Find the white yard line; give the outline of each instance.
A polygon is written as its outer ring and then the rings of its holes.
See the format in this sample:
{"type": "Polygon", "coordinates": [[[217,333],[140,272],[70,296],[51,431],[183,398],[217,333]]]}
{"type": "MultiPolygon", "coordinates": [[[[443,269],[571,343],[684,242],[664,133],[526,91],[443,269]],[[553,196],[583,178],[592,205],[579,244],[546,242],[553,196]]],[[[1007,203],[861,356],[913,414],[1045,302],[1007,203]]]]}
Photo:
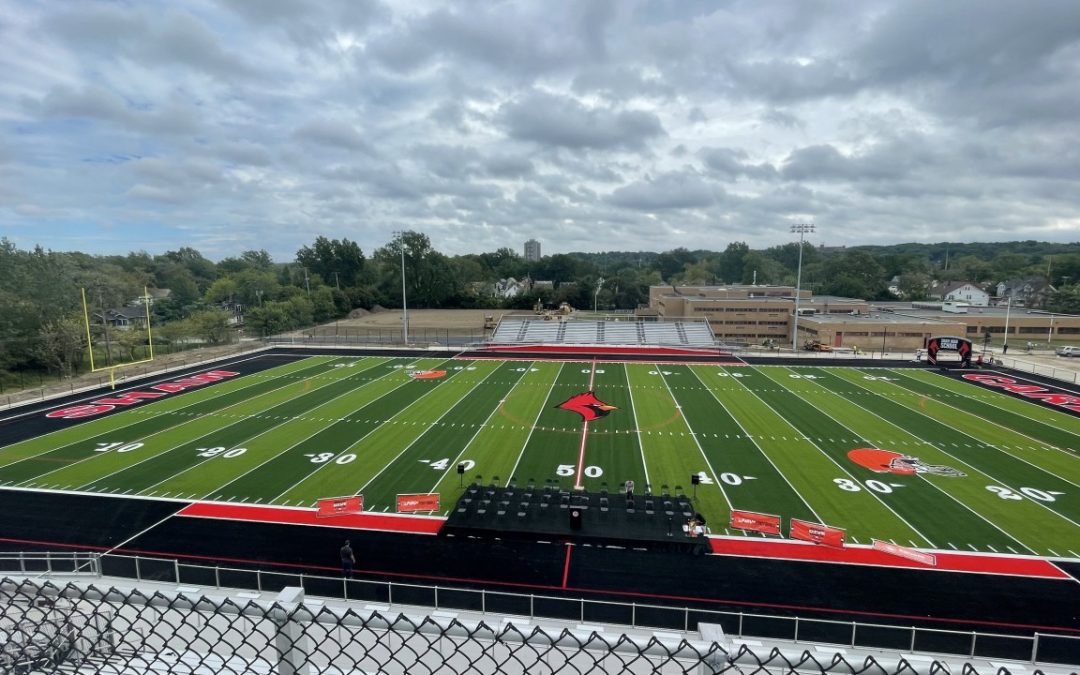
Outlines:
{"type": "MultiPolygon", "coordinates": [[[[875,499],[898,519],[929,544],[931,548],[935,547],[932,541],[911,524],[890,506],[875,492],[867,490],[871,497],[875,499]]],[[[834,458],[811,439],[806,440],[812,445],[825,457],[835,465],[845,475],[852,480],[856,480],[854,476],[834,458]]],[[[816,409],[820,410],[805,397],[800,396],[770,378],[773,383],[783,391],[793,394],[809,404],[816,409]]],[[[786,419],[755,392],[747,387],[748,391],[782,419],[786,419]]]]}

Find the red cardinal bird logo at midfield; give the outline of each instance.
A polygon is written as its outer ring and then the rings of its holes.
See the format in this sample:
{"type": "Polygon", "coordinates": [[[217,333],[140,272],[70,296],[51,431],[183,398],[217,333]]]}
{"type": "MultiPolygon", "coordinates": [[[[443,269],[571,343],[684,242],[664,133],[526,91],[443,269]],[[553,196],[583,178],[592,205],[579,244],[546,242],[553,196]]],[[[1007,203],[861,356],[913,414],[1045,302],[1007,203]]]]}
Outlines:
{"type": "Polygon", "coordinates": [[[575,395],[557,406],[557,407],[580,414],[586,422],[594,421],[609,414],[613,410],[618,409],[600,400],[591,391],[575,395]]]}

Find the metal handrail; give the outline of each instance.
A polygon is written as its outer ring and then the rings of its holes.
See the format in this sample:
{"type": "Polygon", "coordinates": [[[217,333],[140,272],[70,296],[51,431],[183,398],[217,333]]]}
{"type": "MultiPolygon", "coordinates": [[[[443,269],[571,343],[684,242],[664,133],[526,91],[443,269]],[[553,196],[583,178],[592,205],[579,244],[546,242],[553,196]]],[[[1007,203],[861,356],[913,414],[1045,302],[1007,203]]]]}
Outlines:
{"type": "Polygon", "coordinates": [[[413,605],[426,603],[394,601],[410,591],[423,591],[431,597],[431,607],[469,610],[478,607],[480,612],[497,611],[503,614],[533,618],[589,620],[588,607],[620,608],[630,618],[626,623],[604,618],[603,623],[628,625],[634,628],[674,628],[689,632],[700,622],[721,623],[729,636],[740,638],[758,637],[854,648],[883,648],[882,643],[859,640],[860,633],[885,630],[907,633],[904,651],[943,655],[974,657],[980,656],[979,641],[1019,641],[1030,645],[1029,662],[1054,663],[1039,659],[1040,645],[1049,640],[1075,640],[1077,647],[1068,651],[1079,655],[1075,661],[1061,663],[1080,666],[1080,636],[1037,632],[1027,635],[956,630],[719,610],[544,595],[399,582],[352,579],[299,572],[285,572],[180,562],[171,558],[78,552],[28,552],[24,553],[0,553],[0,572],[10,571],[4,563],[18,560],[23,574],[71,574],[70,568],[78,574],[134,578],[140,581],[185,584],[182,574],[184,569],[212,571],[215,588],[222,588],[222,574],[254,575],[255,589],[261,592],[280,590],[264,588],[264,576],[295,578],[299,587],[308,588],[308,582],[321,584],[320,591],[333,584],[341,583],[341,594],[330,596],[312,590],[312,595],[349,600],[371,600],[372,596],[386,598],[386,604],[413,605]],[[919,649],[920,639],[935,635],[964,638],[967,648],[950,650],[919,649]],[[806,637],[809,629],[824,627],[851,629],[843,641],[806,637]],[[514,598],[521,604],[528,600],[528,613],[490,610],[498,598],[514,598]],[[132,560],[134,575],[103,571],[109,560],[132,560]],[[650,613],[674,613],[681,621],[662,625],[648,624],[650,613]],[[772,631],[768,635],[757,632],[749,625],[757,622],[780,624],[787,631],[772,631]],[[574,613],[544,613],[537,604],[552,603],[565,607],[578,607],[574,613]],[[447,594],[477,598],[477,602],[464,607],[446,599],[447,594]],[[355,587],[383,589],[384,593],[355,593],[355,587]],[[154,578],[144,576],[144,567],[156,563],[154,578]],[[171,569],[170,578],[160,578],[161,569],[171,569]],[[45,564],[45,569],[33,566],[35,562],[45,564]]]}

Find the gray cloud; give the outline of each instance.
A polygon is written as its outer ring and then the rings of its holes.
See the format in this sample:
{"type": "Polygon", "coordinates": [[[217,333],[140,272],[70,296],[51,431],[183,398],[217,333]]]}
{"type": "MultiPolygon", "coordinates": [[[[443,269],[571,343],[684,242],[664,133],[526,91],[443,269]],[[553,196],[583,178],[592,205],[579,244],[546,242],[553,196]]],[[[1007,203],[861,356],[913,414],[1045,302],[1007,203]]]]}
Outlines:
{"type": "Polygon", "coordinates": [[[336,119],[319,118],[303,123],[295,132],[295,137],[300,140],[316,144],[331,149],[360,151],[366,154],[374,154],[374,150],[370,143],[366,141],[353,125],[345,121],[336,119]]]}
{"type": "Polygon", "coordinates": [[[764,247],[788,240],[787,222],[813,217],[823,242],[841,244],[913,240],[1015,238],[1075,239],[1080,227],[1080,9],[1073,0],[1044,0],[1034,6],[1002,0],[765,3],[550,1],[440,4],[337,0],[306,4],[283,0],[151,0],[141,3],[0,0],[0,216],[16,242],[105,252],[192,245],[218,257],[261,246],[286,260],[315,233],[359,238],[365,249],[376,248],[401,226],[427,231],[437,247],[452,253],[511,246],[541,232],[547,251],[589,248],[665,249],[682,244],[722,249],[733,239],[764,247]],[[592,235],[599,226],[612,236],[600,243],[592,235]]]}
{"type": "Polygon", "coordinates": [[[649,140],[664,135],[664,129],[656,114],[641,110],[613,110],[605,108],[588,107],[571,98],[548,95],[540,92],[532,93],[503,105],[500,117],[512,137],[545,145],[578,148],[610,149],[615,148],[642,148],[649,140]]]}
{"type": "Polygon", "coordinates": [[[650,177],[619,188],[611,193],[609,201],[616,206],[645,211],[700,208],[713,206],[724,193],[719,187],[709,184],[700,177],[688,172],[667,173],[655,178],[650,177]]]}

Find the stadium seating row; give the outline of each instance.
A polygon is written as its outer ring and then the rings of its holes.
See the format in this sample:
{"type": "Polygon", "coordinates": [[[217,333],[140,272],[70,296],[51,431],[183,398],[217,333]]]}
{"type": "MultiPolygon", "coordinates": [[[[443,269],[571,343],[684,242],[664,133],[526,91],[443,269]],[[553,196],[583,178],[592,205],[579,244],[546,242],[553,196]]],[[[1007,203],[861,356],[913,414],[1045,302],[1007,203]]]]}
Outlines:
{"type": "Polygon", "coordinates": [[[601,345],[668,345],[710,347],[716,344],[711,330],[705,321],[644,322],[624,321],[555,321],[516,317],[503,317],[493,334],[490,342],[501,344],[578,344],[601,345]]]}

